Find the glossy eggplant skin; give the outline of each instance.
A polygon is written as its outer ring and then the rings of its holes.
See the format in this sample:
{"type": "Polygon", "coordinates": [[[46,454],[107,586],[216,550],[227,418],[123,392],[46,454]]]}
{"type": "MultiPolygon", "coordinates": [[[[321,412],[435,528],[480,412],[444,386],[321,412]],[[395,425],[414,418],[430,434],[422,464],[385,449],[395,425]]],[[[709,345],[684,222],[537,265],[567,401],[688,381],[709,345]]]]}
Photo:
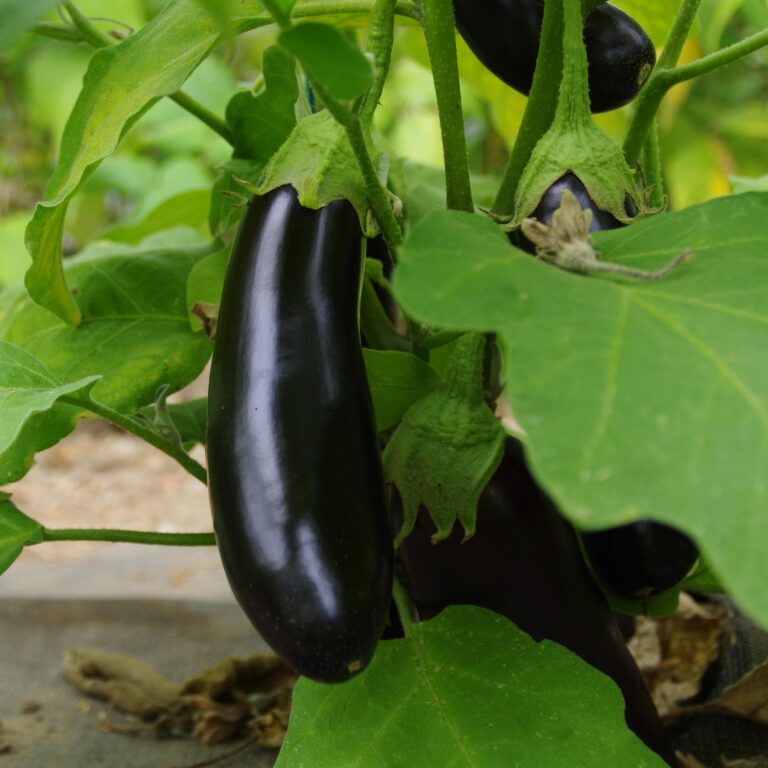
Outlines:
{"type": "MultiPolygon", "coordinates": [[[[448,540],[434,545],[430,542],[434,526],[422,510],[414,532],[401,544],[400,555],[410,594],[423,619],[432,617],[448,605],[467,604],[488,608],[506,617],[537,640],[548,639],[563,645],[612,678],[625,694],[627,724],[652,749],[672,765],[676,765],[672,750],[636,664],[626,648],[612,612],[584,562],[576,534],[528,472],[520,443],[509,439],[504,458],[479,500],[476,535],[464,544],[457,529],[448,540]]],[[[401,512],[396,498],[392,515],[396,526],[400,523],[401,512]]]]}
{"type": "MultiPolygon", "coordinates": [[[[582,209],[589,209],[592,213],[592,220],[590,226],[590,232],[620,228],[624,225],[610,213],[597,207],[590,197],[588,192],[579,178],[572,173],[567,173],[549,187],[535,209],[530,215],[543,224],[550,224],[553,216],[560,206],[564,191],[569,190],[574,194],[582,209]]],[[[523,235],[522,231],[515,231],[511,241],[520,248],[530,253],[534,253],[535,249],[532,243],[523,235]]],[[[628,215],[633,215],[634,211],[628,210],[628,215]]]]}
{"type": "MultiPolygon", "coordinates": [[[[485,66],[500,79],[521,93],[528,94],[533,80],[543,16],[543,3],[539,0],[454,0],[456,26],[469,47],[485,66]]],[[[597,7],[586,19],[584,33],[588,59],[591,108],[593,112],[604,112],[623,106],[635,97],[651,72],[656,60],[655,49],[649,37],[634,19],[612,4],[606,3],[597,7]]]]}
{"type": "Polygon", "coordinates": [[[581,534],[584,547],[593,569],[604,585],[618,596],[629,599],[645,599],[671,588],[683,580],[697,561],[699,554],[696,545],[683,533],[671,527],[648,520],[644,520],[611,529],[581,534]]]}
{"type": "Polygon", "coordinates": [[[377,435],[360,345],[357,316],[362,258],[360,225],[352,206],[344,201],[333,202],[317,212],[302,208],[292,187],[282,187],[250,202],[243,216],[224,285],[209,385],[208,459],[210,494],[218,547],[231,587],[247,616],[271,647],[301,674],[322,682],[342,682],[368,665],[383,630],[390,604],[393,552],[377,435]]]}

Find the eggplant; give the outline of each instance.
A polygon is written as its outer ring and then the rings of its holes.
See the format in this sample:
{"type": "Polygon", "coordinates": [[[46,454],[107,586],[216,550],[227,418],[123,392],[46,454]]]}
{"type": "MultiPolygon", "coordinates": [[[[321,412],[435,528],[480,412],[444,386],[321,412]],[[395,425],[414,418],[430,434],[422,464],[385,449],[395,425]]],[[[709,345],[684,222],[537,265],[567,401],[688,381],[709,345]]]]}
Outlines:
{"type": "MultiPolygon", "coordinates": [[[[503,615],[538,641],[548,639],[563,645],[612,678],[621,689],[625,699],[627,724],[642,740],[672,766],[676,765],[674,754],[636,664],[627,649],[610,608],[585,563],[575,531],[562,516],[528,471],[520,442],[509,440],[500,466],[479,499],[476,536],[462,544],[462,532],[455,529],[449,539],[432,545],[433,524],[424,510],[420,512],[415,530],[403,541],[399,553],[409,592],[422,620],[430,618],[449,605],[466,604],[487,608],[503,615]]],[[[397,527],[403,518],[398,498],[393,498],[393,522],[397,527]]]]}
{"type": "Polygon", "coordinates": [[[230,585],[245,613],[270,646],[301,674],[322,682],[343,682],[367,666],[384,629],[390,603],[394,556],[377,434],[359,339],[358,314],[362,259],[362,236],[356,213],[347,201],[335,201],[318,211],[302,208],[292,187],[282,187],[250,201],[241,222],[223,289],[209,387],[208,464],[211,503],[218,547],[230,585]]]}
{"type": "MultiPolygon", "coordinates": [[[[526,95],[530,92],[537,60],[544,8],[542,0],[454,0],[456,26],[469,47],[483,64],[499,78],[516,90],[526,95]]],[[[604,3],[591,12],[585,21],[584,34],[588,57],[591,112],[604,112],[618,108],[634,99],[651,72],[656,61],[655,47],[647,34],[633,18],[612,4],[604,3]]]]}
{"type": "Polygon", "coordinates": [[[648,520],[644,520],[610,529],[582,534],[584,547],[594,572],[606,587],[617,596],[628,599],[646,599],[675,586],[687,576],[699,557],[698,549],[688,536],[672,527],[648,520]]]}

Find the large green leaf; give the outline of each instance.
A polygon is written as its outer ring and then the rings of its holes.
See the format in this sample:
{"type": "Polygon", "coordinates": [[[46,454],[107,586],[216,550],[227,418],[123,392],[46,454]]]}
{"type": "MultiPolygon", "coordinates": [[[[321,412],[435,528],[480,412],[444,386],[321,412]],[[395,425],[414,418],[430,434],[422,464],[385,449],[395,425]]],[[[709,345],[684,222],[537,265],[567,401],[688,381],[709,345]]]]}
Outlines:
{"type": "Polygon", "coordinates": [[[76,420],[77,407],[58,405],[60,398],[71,395],[85,394],[99,378],[99,376],[75,377],[58,380],[35,356],[15,345],[0,340],[0,484],[10,482],[22,476],[30,468],[34,453],[53,444],[70,432],[76,420]]]}
{"type": "Polygon", "coordinates": [[[527,452],[535,474],[574,522],[585,528],[602,528],[648,517],[673,524],[694,536],[717,575],[746,609],[768,626],[768,513],[768,354],[768,193],[753,193],[716,200],[675,214],[660,215],[627,228],[597,235],[596,241],[605,259],[655,269],[686,248],[693,248],[695,257],[662,282],[649,284],[618,278],[585,277],[564,272],[514,250],[493,223],[479,216],[446,212],[431,213],[407,238],[394,288],[404,307],[420,320],[453,328],[498,331],[505,349],[507,388],[513,411],[527,433],[527,452]]]}
{"type": "Polygon", "coordinates": [[[148,251],[122,246],[122,252],[115,253],[116,245],[105,253],[78,257],[66,269],[67,280],[73,288],[83,320],[79,327],[73,328],[27,298],[16,302],[0,328],[1,337],[31,352],[57,377],[66,382],[96,374],[103,378],[92,390],[93,398],[119,411],[131,413],[152,402],[159,385],[168,384],[171,392],[184,386],[199,374],[210,355],[210,344],[203,334],[192,332],[186,312],[186,283],[192,268],[210,249],[186,250],[161,249],[148,251]]]}
{"type": "Polygon", "coordinates": [[[301,679],[295,689],[289,730],[276,768],[383,768],[390,765],[411,768],[484,768],[588,766],[592,768],[662,768],[665,763],[646,748],[625,726],[622,696],[612,681],[560,646],[547,641],[538,644],[504,618],[483,609],[463,606],[448,608],[435,619],[414,626],[408,639],[381,642],[370,668],[344,685],[330,686],[301,679]]]}
{"type": "Polygon", "coordinates": [[[0,575],[4,572],[16,559],[26,545],[42,542],[42,529],[39,523],[25,515],[17,509],[5,494],[0,493],[0,575]]]}
{"type": "MultiPolygon", "coordinates": [[[[61,260],[61,245],[67,202],[100,161],[113,152],[125,132],[158,98],[176,92],[217,43],[220,33],[218,22],[196,3],[188,0],[174,0],[151,22],[118,45],[101,49],[94,54],[83,82],[83,88],[65,128],[58,164],[46,190],[45,201],[38,205],[27,230],[27,245],[34,262],[27,274],[26,283],[32,297],[71,325],[81,321],[80,309],[68,290],[61,260]]],[[[241,15],[258,14],[262,7],[256,0],[243,0],[238,9],[241,15]]]]}

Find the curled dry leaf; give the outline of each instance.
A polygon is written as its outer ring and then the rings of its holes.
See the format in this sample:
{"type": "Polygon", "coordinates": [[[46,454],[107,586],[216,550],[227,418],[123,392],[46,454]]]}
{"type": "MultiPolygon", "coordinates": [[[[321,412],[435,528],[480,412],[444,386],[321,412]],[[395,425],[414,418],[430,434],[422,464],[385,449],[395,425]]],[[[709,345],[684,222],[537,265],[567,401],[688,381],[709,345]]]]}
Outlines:
{"type": "Polygon", "coordinates": [[[536,247],[536,256],[565,270],[584,273],[608,272],[644,280],[656,281],[665,277],[677,266],[692,257],[692,251],[685,250],[659,271],[649,271],[628,267],[617,263],[600,261],[599,254],[593,247],[590,226],[592,222],[592,210],[583,209],[572,191],[566,189],[562,194],[560,208],[555,212],[549,225],[544,224],[533,218],[524,219],[521,225],[523,233],[536,247]]]}
{"type": "Polygon", "coordinates": [[[675,710],[679,702],[689,699],[700,692],[703,678],[710,665],[719,657],[721,638],[729,629],[726,610],[721,605],[714,603],[699,604],[682,592],[678,610],[670,616],[654,621],[642,618],[638,620],[636,633],[628,646],[636,659],[657,707],[663,716],[675,710]]]}
{"type": "Polygon", "coordinates": [[[108,724],[104,727],[111,732],[171,736],[192,736],[209,745],[240,737],[247,737],[250,742],[269,749],[281,746],[287,728],[292,689],[298,676],[281,660],[270,652],[243,659],[229,659],[194,676],[181,685],[172,683],[143,662],[132,657],[93,649],[72,649],[65,657],[64,669],[67,680],[83,693],[106,701],[114,708],[128,715],[140,718],[144,722],[123,727],[108,724]]]}

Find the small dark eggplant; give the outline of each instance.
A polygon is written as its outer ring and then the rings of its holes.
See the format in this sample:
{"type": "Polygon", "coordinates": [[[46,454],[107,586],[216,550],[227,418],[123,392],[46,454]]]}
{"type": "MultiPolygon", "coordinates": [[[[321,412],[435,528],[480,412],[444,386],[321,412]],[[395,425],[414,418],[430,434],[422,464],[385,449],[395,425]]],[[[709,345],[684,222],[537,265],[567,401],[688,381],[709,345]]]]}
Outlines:
{"type": "MultiPolygon", "coordinates": [[[[456,25],[465,41],[482,63],[499,78],[523,94],[528,94],[531,87],[538,54],[540,33],[543,19],[543,3],[539,0],[454,0],[456,25]]],[[[632,100],[650,75],[656,60],[655,49],[649,37],[634,19],[612,4],[604,3],[596,8],[586,19],[583,32],[588,54],[590,102],[593,113],[616,109],[632,100]]]]}
{"type": "Polygon", "coordinates": [[[630,599],[646,599],[675,586],[685,578],[697,561],[699,554],[696,546],[684,533],[665,525],[650,521],[641,521],[610,529],[582,534],[584,547],[593,569],[605,586],[619,597],[630,599]]]}
{"type": "Polygon", "coordinates": [[[335,201],[318,211],[302,208],[292,187],[282,187],[250,202],[242,219],[223,290],[209,386],[208,462],[211,498],[217,542],[230,585],[247,616],[271,647],[301,674],[322,682],[342,682],[367,666],[383,631],[390,604],[393,554],[378,440],[359,339],[358,310],[362,256],[362,237],[356,213],[348,201],[335,201]]]}

